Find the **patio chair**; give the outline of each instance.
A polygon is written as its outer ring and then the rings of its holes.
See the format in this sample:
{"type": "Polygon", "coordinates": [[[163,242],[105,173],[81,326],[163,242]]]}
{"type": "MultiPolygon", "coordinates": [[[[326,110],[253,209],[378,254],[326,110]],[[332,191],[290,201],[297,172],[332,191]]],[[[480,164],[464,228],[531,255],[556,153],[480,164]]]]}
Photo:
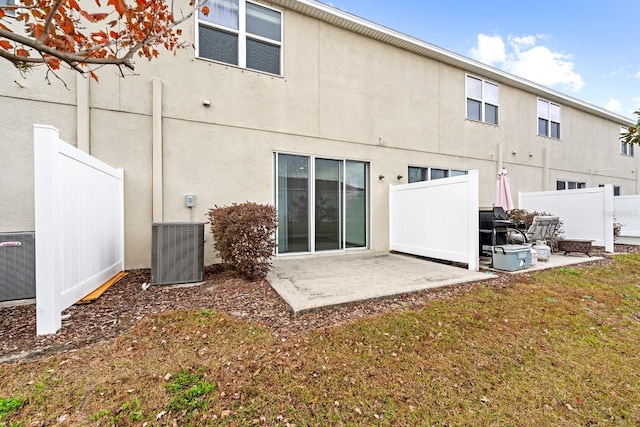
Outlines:
{"type": "Polygon", "coordinates": [[[535,243],[538,241],[553,243],[554,234],[558,228],[559,222],[559,216],[534,216],[532,223],[526,232],[523,232],[517,229],[509,229],[510,235],[509,240],[514,243],[535,243]]]}

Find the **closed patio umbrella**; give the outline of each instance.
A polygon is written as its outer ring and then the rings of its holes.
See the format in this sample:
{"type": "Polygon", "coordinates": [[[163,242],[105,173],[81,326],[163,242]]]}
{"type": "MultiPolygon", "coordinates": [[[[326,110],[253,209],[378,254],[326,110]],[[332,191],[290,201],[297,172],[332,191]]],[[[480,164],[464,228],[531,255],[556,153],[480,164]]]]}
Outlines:
{"type": "Polygon", "coordinates": [[[506,211],[514,210],[514,206],[510,191],[510,188],[508,172],[506,168],[502,167],[498,173],[498,177],[496,185],[496,191],[495,206],[500,206],[506,211]]]}

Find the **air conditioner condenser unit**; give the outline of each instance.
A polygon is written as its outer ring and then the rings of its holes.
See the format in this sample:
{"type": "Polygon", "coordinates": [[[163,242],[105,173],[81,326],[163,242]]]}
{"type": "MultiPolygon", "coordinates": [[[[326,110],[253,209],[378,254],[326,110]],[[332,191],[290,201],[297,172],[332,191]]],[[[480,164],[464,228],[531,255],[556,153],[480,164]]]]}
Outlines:
{"type": "Polygon", "coordinates": [[[153,223],[152,228],[152,250],[151,283],[157,285],[200,282],[204,279],[204,223],[192,223],[168,222],[166,223],[153,223]]]}

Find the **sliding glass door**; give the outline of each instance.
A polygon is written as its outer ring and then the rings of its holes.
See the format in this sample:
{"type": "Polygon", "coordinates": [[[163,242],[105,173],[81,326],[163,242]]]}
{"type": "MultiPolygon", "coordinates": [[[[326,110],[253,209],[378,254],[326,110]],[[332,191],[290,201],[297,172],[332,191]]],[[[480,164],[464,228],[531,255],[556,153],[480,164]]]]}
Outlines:
{"type": "Polygon", "coordinates": [[[279,223],[278,230],[278,253],[291,253],[325,251],[367,247],[368,225],[368,163],[341,159],[331,159],[277,153],[275,163],[277,174],[276,196],[279,223]]]}
{"type": "Polygon", "coordinates": [[[277,165],[278,176],[277,183],[278,190],[277,194],[278,230],[278,243],[279,253],[294,252],[309,252],[309,177],[309,161],[308,157],[288,155],[279,155],[277,165]]]}

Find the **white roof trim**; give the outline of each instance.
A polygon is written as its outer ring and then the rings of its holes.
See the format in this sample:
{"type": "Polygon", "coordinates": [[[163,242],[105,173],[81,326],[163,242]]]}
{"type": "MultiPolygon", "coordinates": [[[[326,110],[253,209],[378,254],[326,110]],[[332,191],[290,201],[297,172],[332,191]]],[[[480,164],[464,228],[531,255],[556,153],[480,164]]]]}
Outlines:
{"type": "Polygon", "coordinates": [[[545,98],[627,126],[636,125],[635,121],[631,119],[533,82],[431,44],[380,25],[315,0],[270,0],[269,2],[328,23],[337,27],[345,29],[365,36],[450,65],[468,72],[478,74],[487,78],[525,91],[545,98]]]}

